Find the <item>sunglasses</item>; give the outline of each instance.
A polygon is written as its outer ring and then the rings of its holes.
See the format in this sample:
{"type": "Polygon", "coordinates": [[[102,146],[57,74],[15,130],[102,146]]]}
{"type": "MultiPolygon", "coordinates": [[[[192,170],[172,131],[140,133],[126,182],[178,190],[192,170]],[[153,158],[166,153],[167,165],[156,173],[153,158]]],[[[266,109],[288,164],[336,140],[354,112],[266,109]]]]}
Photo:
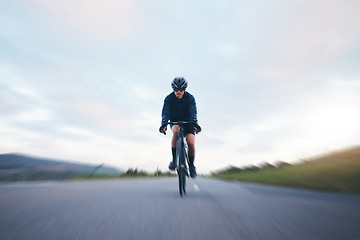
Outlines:
{"type": "Polygon", "coordinates": [[[181,89],[177,88],[174,88],[172,89],[176,92],[178,92],[178,91],[182,92],[186,89],[180,88],[181,89]]]}

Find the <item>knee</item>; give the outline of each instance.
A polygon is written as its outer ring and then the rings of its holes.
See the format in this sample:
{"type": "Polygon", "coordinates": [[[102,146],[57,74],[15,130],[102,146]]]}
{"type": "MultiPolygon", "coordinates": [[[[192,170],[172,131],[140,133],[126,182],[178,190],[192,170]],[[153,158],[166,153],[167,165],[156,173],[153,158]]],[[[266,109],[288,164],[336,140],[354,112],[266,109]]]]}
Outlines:
{"type": "Polygon", "coordinates": [[[174,136],[178,134],[179,132],[179,126],[178,125],[174,125],[172,128],[172,133],[173,131],[174,136]]]}
{"type": "Polygon", "coordinates": [[[180,130],[173,130],[172,133],[173,131],[173,136],[176,137],[178,135],[179,131],[180,130]]]}

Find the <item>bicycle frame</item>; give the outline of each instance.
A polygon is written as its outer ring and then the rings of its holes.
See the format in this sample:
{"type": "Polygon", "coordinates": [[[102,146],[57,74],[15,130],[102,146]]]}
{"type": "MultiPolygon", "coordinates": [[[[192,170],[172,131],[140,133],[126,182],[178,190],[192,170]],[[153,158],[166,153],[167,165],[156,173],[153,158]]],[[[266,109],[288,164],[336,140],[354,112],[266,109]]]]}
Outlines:
{"type": "Polygon", "coordinates": [[[186,177],[189,177],[188,169],[187,167],[189,164],[189,160],[187,152],[187,144],[185,140],[184,129],[185,128],[183,128],[185,124],[193,124],[193,122],[183,121],[179,121],[177,122],[170,122],[167,124],[178,125],[179,127],[179,131],[177,137],[177,144],[176,159],[177,165],[176,169],[178,174],[179,180],[179,189],[180,195],[182,198],[184,192],[185,195],[186,193],[185,185],[186,181],[186,177]]]}
{"type": "Polygon", "coordinates": [[[189,161],[187,151],[187,143],[185,140],[184,130],[182,126],[180,126],[179,132],[177,138],[177,149],[179,149],[177,152],[177,159],[179,160],[177,166],[178,169],[184,168],[187,176],[188,175],[187,168],[188,164],[189,166],[189,161]],[[181,155],[185,156],[185,158],[182,158],[181,155]],[[185,160],[187,161],[184,161],[185,160]]]}

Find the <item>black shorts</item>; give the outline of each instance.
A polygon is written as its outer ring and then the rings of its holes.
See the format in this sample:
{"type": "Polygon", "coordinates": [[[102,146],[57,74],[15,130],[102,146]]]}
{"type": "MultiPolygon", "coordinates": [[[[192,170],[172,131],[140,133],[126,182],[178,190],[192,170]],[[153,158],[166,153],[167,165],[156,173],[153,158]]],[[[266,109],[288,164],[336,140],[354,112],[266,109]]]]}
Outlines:
{"type": "MultiPolygon", "coordinates": [[[[184,124],[183,129],[184,127],[184,135],[186,136],[187,134],[191,134],[195,135],[195,133],[194,124],[192,123],[187,123],[189,124],[184,124]]],[[[174,124],[170,124],[172,130],[173,125],[174,124]]]]}

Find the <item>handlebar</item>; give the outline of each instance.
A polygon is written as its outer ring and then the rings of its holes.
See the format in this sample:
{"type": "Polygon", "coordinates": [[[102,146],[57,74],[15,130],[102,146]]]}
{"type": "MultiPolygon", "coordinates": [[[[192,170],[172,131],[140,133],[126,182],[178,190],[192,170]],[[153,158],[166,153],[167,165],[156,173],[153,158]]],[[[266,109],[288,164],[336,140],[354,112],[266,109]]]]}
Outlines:
{"type": "Polygon", "coordinates": [[[171,122],[167,122],[167,126],[169,124],[177,125],[192,124],[196,122],[192,121],[177,121],[173,122],[169,121],[171,122]]]}
{"type": "MultiPolygon", "coordinates": [[[[166,127],[169,124],[182,126],[186,124],[194,124],[197,122],[191,121],[168,121],[170,122],[166,122],[165,125],[162,125],[166,127]]],[[[166,134],[166,129],[163,133],[162,131],[162,127],[160,127],[160,132],[164,134],[165,136],[166,134]]],[[[196,134],[201,131],[201,127],[199,126],[200,129],[196,131],[196,134]]]]}

